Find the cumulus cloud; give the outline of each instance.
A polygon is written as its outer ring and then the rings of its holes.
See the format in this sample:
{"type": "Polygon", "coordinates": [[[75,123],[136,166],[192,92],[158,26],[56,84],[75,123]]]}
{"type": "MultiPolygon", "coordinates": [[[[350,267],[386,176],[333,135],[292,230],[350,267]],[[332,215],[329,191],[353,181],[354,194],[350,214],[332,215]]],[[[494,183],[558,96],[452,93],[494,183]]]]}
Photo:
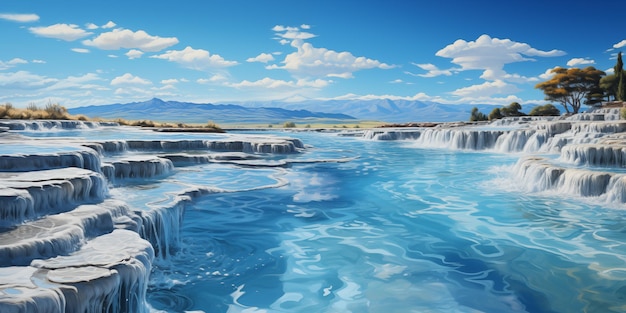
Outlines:
{"type": "Polygon", "coordinates": [[[422,69],[422,70],[429,71],[425,74],[413,74],[409,72],[405,72],[408,74],[416,76],[425,77],[435,77],[443,75],[448,76],[452,75],[452,71],[450,69],[446,70],[439,69],[438,67],[432,64],[421,64],[411,63],[414,65],[422,69]]]}
{"type": "Polygon", "coordinates": [[[164,37],[152,36],[142,30],[134,32],[127,29],[115,29],[111,31],[103,33],[92,40],[84,40],[82,43],[88,46],[92,46],[104,50],[133,49],[137,49],[149,52],[157,52],[176,44],[180,41],[175,37],[164,37]]]}
{"type": "Polygon", "coordinates": [[[304,87],[321,88],[326,87],[329,83],[329,81],[320,79],[312,80],[308,80],[302,79],[294,81],[277,80],[268,77],[255,81],[250,81],[246,80],[236,83],[228,84],[228,86],[237,88],[246,87],[256,87],[273,89],[286,87],[289,88],[297,88],[304,87]]]}
{"type": "Polygon", "coordinates": [[[273,65],[266,67],[268,69],[284,69],[297,76],[352,78],[354,72],[361,70],[377,68],[382,69],[389,69],[394,67],[376,60],[363,57],[356,57],[349,52],[338,52],[324,48],[316,48],[311,44],[298,40],[292,41],[292,46],[298,49],[296,52],[288,54],[282,62],[283,66],[273,65]]]}
{"type": "Polygon", "coordinates": [[[82,48],[72,48],[71,51],[78,53],[89,53],[90,51],[90,50],[82,48]]]}
{"type": "Polygon", "coordinates": [[[613,45],[614,50],[615,49],[618,49],[626,46],[626,39],[624,40],[623,40],[613,45]]]}
{"type": "Polygon", "coordinates": [[[150,85],[153,83],[148,80],[133,75],[129,73],[126,73],[121,76],[116,77],[112,80],[110,84],[114,86],[119,85],[150,85]]]}
{"type": "Polygon", "coordinates": [[[328,77],[349,78],[353,78],[353,73],[360,70],[377,68],[384,69],[389,69],[395,67],[376,60],[363,57],[357,57],[348,51],[340,52],[328,49],[315,47],[304,40],[316,37],[313,33],[301,31],[301,29],[310,29],[309,25],[304,24],[299,27],[293,27],[277,25],[272,28],[281,44],[288,43],[298,51],[286,55],[285,59],[281,62],[283,65],[275,65],[267,66],[266,69],[283,69],[288,71],[295,76],[300,78],[311,77],[328,77]]]}
{"type": "Polygon", "coordinates": [[[593,60],[582,58],[573,58],[567,62],[567,66],[572,67],[583,65],[588,65],[595,64],[595,61],[593,60]]]}
{"type": "MultiPolygon", "coordinates": [[[[295,39],[304,40],[316,37],[317,36],[309,32],[300,31],[302,30],[298,27],[287,27],[289,26],[276,25],[271,29],[276,33],[277,39],[283,43],[288,43],[295,39]]],[[[304,29],[310,29],[310,25],[302,25],[301,28],[304,29]]]]}
{"type": "Polygon", "coordinates": [[[25,71],[20,71],[16,72],[0,72],[0,87],[24,88],[41,87],[53,83],[57,81],[56,79],[50,78],[25,71]]]}
{"type": "Polygon", "coordinates": [[[460,70],[484,70],[482,78],[492,80],[515,78],[522,79],[522,76],[507,76],[507,74],[503,69],[506,64],[529,61],[534,61],[533,57],[553,57],[566,55],[564,51],[558,50],[543,51],[531,47],[530,45],[505,39],[492,38],[487,35],[482,35],[475,41],[467,41],[460,39],[440,50],[435,54],[438,56],[452,59],[451,62],[460,66],[460,70]]]}
{"type": "Polygon", "coordinates": [[[165,80],[161,80],[161,84],[168,85],[176,84],[180,81],[177,79],[163,79],[165,80]]]}
{"type": "Polygon", "coordinates": [[[556,67],[552,68],[547,69],[544,73],[543,73],[539,75],[539,79],[543,80],[547,80],[551,79],[554,75],[552,72],[553,69],[558,68],[556,67]]]}
{"type": "Polygon", "coordinates": [[[125,55],[130,59],[134,59],[139,58],[145,53],[143,52],[135,49],[131,49],[125,55]]]}
{"type": "Polygon", "coordinates": [[[0,61],[0,70],[3,70],[14,67],[15,66],[21,64],[26,64],[29,62],[25,60],[20,58],[14,58],[6,62],[0,61]]]}
{"type": "Polygon", "coordinates": [[[475,85],[458,89],[452,92],[452,94],[460,97],[469,98],[488,98],[494,95],[499,94],[501,95],[506,94],[510,94],[518,92],[519,90],[515,85],[509,84],[501,80],[495,80],[497,81],[484,82],[483,84],[475,85]]]}
{"type": "Polygon", "coordinates": [[[0,14],[0,19],[2,19],[15,22],[34,22],[39,20],[41,18],[36,14],[11,14],[3,13],[5,14],[0,14]]]}
{"type": "Polygon", "coordinates": [[[32,27],[28,29],[32,33],[43,37],[59,39],[66,41],[73,41],[93,34],[82,29],[78,25],[72,24],[65,24],[61,23],[43,27],[32,27]]]}
{"type": "Polygon", "coordinates": [[[107,23],[101,26],[101,28],[106,29],[110,29],[115,27],[116,25],[117,27],[116,23],[112,22],[113,21],[108,21],[107,23]]]}
{"type": "Polygon", "coordinates": [[[66,89],[98,89],[102,90],[103,88],[99,86],[88,83],[95,81],[100,81],[102,80],[97,74],[93,73],[89,73],[81,76],[70,76],[66,78],[58,80],[54,84],[47,87],[44,89],[47,91],[66,89]]]}
{"type": "Polygon", "coordinates": [[[162,59],[178,63],[187,68],[198,70],[207,70],[219,68],[224,68],[236,65],[239,63],[235,61],[228,61],[219,55],[215,54],[211,54],[207,51],[202,49],[194,49],[188,46],[182,50],[170,50],[162,54],[151,56],[153,58],[162,59]]]}
{"type": "Polygon", "coordinates": [[[267,63],[271,61],[275,60],[272,54],[264,53],[262,53],[257,56],[252,58],[249,58],[245,61],[250,62],[256,62],[267,63]]]}

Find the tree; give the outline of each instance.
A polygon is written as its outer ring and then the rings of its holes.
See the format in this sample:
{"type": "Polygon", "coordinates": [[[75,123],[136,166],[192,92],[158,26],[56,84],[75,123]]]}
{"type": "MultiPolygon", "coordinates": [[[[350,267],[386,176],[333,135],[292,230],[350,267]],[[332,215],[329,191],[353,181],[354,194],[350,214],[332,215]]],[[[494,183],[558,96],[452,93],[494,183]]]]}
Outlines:
{"type": "Polygon", "coordinates": [[[623,53],[619,52],[617,57],[617,61],[615,66],[614,69],[614,73],[616,76],[617,85],[616,94],[616,99],[619,101],[626,101],[626,80],[625,76],[626,76],[623,71],[623,67],[622,54],[623,53]]]}
{"type": "Polygon", "coordinates": [[[616,74],[612,74],[601,78],[600,83],[599,81],[599,86],[603,91],[607,101],[611,101],[611,98],[616,101],[617,89],[617,82],[618,84],[617,76],[616,74]]]}
{"type": "Polygon", "coordinates": [[[546,104],[546,105],[534,107],[529,113],[529,115],[534,116],[559,116],[560,112],[558,108],[557,108],[552,104],[546,104]]]}
{"type": "Polygon", "coordinates": [[[474,107],[471,112],[470,119],[470,121],[484,121],[488,120],[487,116],[483,113],[479,111],[477,107],[474,107]]]}
{"type": "Polygon", "coordinates": [[[575,68],[567,69],[558,67],[550,71],[555,74],[550,80],[538,84],[534,87],[542,90],[546,96],[544,100],[557,102],[562,105],[567,113],[578,113],[583,102],[583,99],[587,99],[588,94],[598,89],[600,80],[605,74],[603,71],[595,69],[591,66],[583,69],[575,68]]]}
{"type": "Polygon", "coordinates": [[[524,113],[519,111],[523,108],[522,107],[518,102],[513,102],[508,106],[504,106],[501,110],[502,115],[506,117],[511,116],[521,116],[525,115],[524,113]]]}
{"type": "Polygon", "coordinates": [[[504,117],[504,115],[502,115],[501,110],[500,108],[494,108],[490,113],[488,116],[488,118],[490,121],[500,119],[504,117]]]}

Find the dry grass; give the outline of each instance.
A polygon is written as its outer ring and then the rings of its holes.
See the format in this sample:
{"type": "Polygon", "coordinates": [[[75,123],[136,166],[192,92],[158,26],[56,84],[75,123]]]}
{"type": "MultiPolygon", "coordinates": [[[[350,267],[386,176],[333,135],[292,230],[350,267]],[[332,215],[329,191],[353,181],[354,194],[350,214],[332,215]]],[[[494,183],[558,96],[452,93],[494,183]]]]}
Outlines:
{"type": "MultiPolygon", "coordinates": [[[[72,115],[68,113],[66,108],[58,104],[49,103],[43,108],[39,108],[36,104],[31,103],[24,109],[20,108],[16,108],[10,103],[6,103],[0,106],[0,119],[36,120],[70,120],[91,121],[100,122],[107,121],[100,118],[92,118],[82,115],[72,115]]],[[[210,120],[206,125],[198,126],[194,126],[182,123],[162,123],[149,120],[131,121],[120,118],[111,121],[126,126],[131,126],[157,128],[179,128],[183,129],[190,128],[200,128],[220,132],[224,131],[218,125],[210,120]]]]}

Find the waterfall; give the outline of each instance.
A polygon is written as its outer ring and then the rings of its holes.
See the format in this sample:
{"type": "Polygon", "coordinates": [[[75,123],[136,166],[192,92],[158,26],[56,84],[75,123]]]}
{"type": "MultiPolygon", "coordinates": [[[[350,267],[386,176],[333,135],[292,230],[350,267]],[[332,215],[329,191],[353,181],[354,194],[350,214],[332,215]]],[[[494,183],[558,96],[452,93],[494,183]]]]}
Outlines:
{"type": "Polygon", "coordinates": [[[5,127],[11,130],[43,131],[49,131],[55,129],[61,130],[78,129],[92,129],[102,127],[120,126],[119,124],[110,122],[97,122],[73,120],[9,120],[0,122],[0,127],[5,127]]]}
{"type": "Polygon", "coordinates": [[[605,202],[615,202],[624,203],[626,199],[622,194],[626,191],[624,184],[625,175],[615,173],[596,171],[586,169],[564,168],[551,164],[546,158],[532,157],[523,157],[518,161],[514,167],[515,176],[520,178],[516,180],[523,189],[531,192],[554,191],[562,194],[583,197],[598,197],[603,196],[605,202]]]}
{"type": "MultiPolygon", "coordinates": [[[[133,179],[148,179],[171,174],[174,170],[174,163],[197,163],[253,160],[259,158],[255,153],[297,153],[305,146],[299,139],[254,137],[250,138],[214,140],[112,140],[87,142],[81,139],[55,140],[53,144],[27,139],[25,144],[11,142],[0,155],[0,256],[0,274],[3,278],[0,287],[0,312],[149,312],[145,300],[148,278],[154,257],[168,259],[180,246],[180,232],[186,204],[197,196],[224,191],[207,187],[190,187],[171,195],[172,199],[169,203],[156,203],[140,208],[130,207],[125,201],[112,199],[108,188],[131,183],[133,179]],[[126,156],[135,152],[170,151],[177,153],[190,150],[208,151],[213,149],[229,152],[213,155],[171,154],[161,157],[150,155],[126,156]],[[20,152],[26,145],[31,152],[20,152]]],[[[66,129],[99,127],[103,125],[78,122],[5,122],[15,129],[66,129]]],[[[1,138],[0,144],[11,138],[1,138]]]]}

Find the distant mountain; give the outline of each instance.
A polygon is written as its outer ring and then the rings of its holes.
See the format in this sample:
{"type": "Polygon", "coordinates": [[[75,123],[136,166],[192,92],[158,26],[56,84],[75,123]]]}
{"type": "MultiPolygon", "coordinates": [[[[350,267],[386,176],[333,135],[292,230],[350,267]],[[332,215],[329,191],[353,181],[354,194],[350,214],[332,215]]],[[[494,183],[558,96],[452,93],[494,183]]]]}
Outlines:
{"type": "MultiPolygon", "coordinates": [[[[403,122],[436,122],[467,121],[473,107],[477,107],[483,113],[488,114],[495,108],[500,106],[484,104],[480,105],[458,104],[443,104],[435,102],[400,100],[379,99],[375,100],[330,100],[324,101],[308,100],[296,103],[284,102],[246,102],[241,104],[247,107],[253,107],[269,105],[286,109],[292,109],[296,107],[306,108],[306,109],[331,113],[343,113],[364,120],[373,120],[402,123],[403,122]]],[[[523,111],[527,112],[535,105],[524,107],[523,111]]]]}
{"type": "MultiPolygon", "coordinates": [[[[489,114],[495,107],[503,107],[494,105],[444,104],[433,102],[383,99],[377,100],[305,100],[298,102],[263,101],[255,102],[246,102],[235,104],[201,104],[163,100],[155,98],[147,101],[122,104],[115,104],[74,108],[68,111],[72,114],[83,114],[90,117],[99,117],[108,119],[121,118],[132,120],[141,120],[170,121],[190,123],[205,123],[209,120],[218,123],[283,123],[287,121],[298,122],[320,120],[371,120],[398,123],[411,122],[437,122],[468,121],[472,107],[477,107],[483,114],[489,114]]],[[[525,104],[522,111],[527,113],[536,105],[532,104],[525,104]]]]}
{"type": "Polygon", "coordinates": [[[330,113],[312,112],[301,108],[289,109],[274,107],[247,107],[231,104],[201,104],[172,101],[165,101],[155,98],[147,101],[122,104],[114,104],[73,108],[68,110],[70,114],[81,114],[91,117],[98,117],[108,119],[123,118],[129,120],[149,120],[194,123],[204,123],[211,121],[218,123],[282,123],[286,121],[298,121],[315,119],[354,120],[356,117],[340,113],[330,113]]]}

